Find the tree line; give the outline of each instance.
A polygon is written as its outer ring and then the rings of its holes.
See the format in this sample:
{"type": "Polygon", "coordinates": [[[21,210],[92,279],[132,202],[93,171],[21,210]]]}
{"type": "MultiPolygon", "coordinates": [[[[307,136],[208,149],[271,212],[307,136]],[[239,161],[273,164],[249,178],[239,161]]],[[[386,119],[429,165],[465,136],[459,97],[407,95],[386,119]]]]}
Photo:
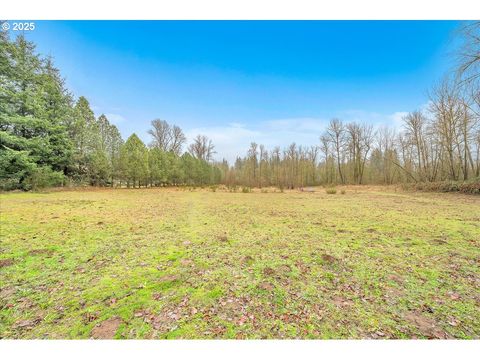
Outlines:
{"type": "Polygon", "coordinates": [[[24,189],[71,184],[76,185],[115,186],[155,186],[184,184],[197,185],[217,183],[221,181],[221,170],[211,162],[214,149],[211,140],[199,134],[188,148],[189,152],[181,153],[187,139],[181,129],[159,119],[152,121],[152,128],[149,132],[153,140],[147,147],[135,133],[124,142],[118,129],[105,115],[95,116],[87,99],[81,95],[76,101],[66,87],[64,80],[50,57],[44,58],[35,52],[35,45],[20,35],[10,40],[5,32],[0,32],[0,190],[24,189]]]}
{"type": "Polygon", "coordinates": [[[448,74],[429,91],[428,108],[414,110],[403,117],[401,129],[385,127],[375,128],[367,123],[351,122],[346,123],[339,119],[332,119],[319,139],[318,145],[307,147],[299,146],[294,143],[283,149],[276,147],[270,150],[256,143],[252,143],[245,157],[238,157],[232,167],[225,163],[221,164],[226,184],[244,184],[250,186],[277,186],[290,188],[323,184],[373,184],[418,183],[448,181],[479,181],[480,171],[480,22],[472,22],[461,28],[463,44],[457,52],[458,67],[448,74]]]}
{"type": "Polygon", "coordinates": [[[270,149],[253,142],[244,157],[238,157],[234,163],[214,161],[215,147],[211,140],[200,134],[189,145],[181,128],[160,119],[153,120],[149,131],[152,141],[147,145],[134,133],[124,142],[118,129],[105,115],[95,116],[87,99],[82,96],[75,100],[50,57],[44,58],[35,52],[35,45],[20,35],[10,41],[5,32],[0,34],[0,188],[6,190],[70,184],[79,185],[140,187],[147,186],[224,184],[258,187],[273,186],[289,188],[326,184],[384,184],[479,180],[480,174],[480,22],[472,22],[462,28],[463,45],[458,52],[458,67],[429,90],[428,108],[415,110],[403,117],[401,128],[396,130],[388,127],[375,128],[370,124],[332,119],[323,133],[319,135],[319,144],[306,147],[294,143],[283,149],[276,147],[270,149]]]}

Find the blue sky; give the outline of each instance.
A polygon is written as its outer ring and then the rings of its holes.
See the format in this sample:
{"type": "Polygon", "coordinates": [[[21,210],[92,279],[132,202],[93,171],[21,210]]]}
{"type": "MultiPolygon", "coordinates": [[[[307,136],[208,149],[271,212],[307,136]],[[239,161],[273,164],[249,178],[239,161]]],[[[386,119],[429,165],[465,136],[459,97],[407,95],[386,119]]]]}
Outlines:
{"type": "Polygon", "coordinates": [[[338,117],[346,121],[355,120],[381,125],[399,126],[399,120],[404,113],[424,106],[428,100],[427,90],[454,65],[452,52],[454,33],[460,22],[451,21],[216,21],[40,21],[27,37],[36,42],[39,53],[52,56],[66,79],[68,88],[77,96],[86,95],[97,115],[104,113],[117,125],[125,138],[135,131],[146,143],[150,141],[147,131],[151,120],[159,117],[183,128],[189,139],[199,133],[209,136],[217,147],[218,156],[233,160],[236,153],[244,155],[251,140],[270,146],[285,146],[294,141],[306,145],[317,144],[319,136],[330,118],[338,117]]]}

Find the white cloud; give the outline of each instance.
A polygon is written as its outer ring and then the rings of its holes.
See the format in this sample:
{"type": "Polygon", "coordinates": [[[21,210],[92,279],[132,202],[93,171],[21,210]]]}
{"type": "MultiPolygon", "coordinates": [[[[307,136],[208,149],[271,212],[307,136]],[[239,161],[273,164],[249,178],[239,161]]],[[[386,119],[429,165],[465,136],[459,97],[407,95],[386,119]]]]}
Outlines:
{"type": "Polygon", "coordinates": [[[238,126],[239,124],[234,123],[227,126],[204,127],[194,128],[187,131],[186,132],[187,141],[189,145],[197,135],[204,135],[211,139],[215,146],[215,150],[217,153],[215,157],[218,161],[224,158],[232,163],[236,158],[239,155],[243,156],[251,141],[257,141],[262,137],[260,132],[248,129],[242,126],[238,126]]]}
{"type": "Polygon", "coordinates": [[[403,119],[407,114],[408,116],[408,112],[403,111],[399,111],[394,113],[389,116],[390,120],[390,123],[385,125],[389,125],[397,130],[402,128],[403,123],[403,119]]]}
{"type": "Polygon", "coordinates": [[[106,113],[105,115],[110,122],[111,123],[117,125],[126,121],[126,120],[122,115],[111,113],[106,113]]]}
{"type": "Polygon", "coordinates": [[[269,151],[275,146],[285,147],[294,142],[300,145],[308,146],[318,144],[320,134],[325,129],[326,121],[322,119],[310,118],[292,118],[290,119],[280,119],[264,121],[260,122],[254,126],[247,127],[245,124],[237,123],[231,123],[226,126],[200,127],[191,129],[186,132],[188,143],[191,143],[194,137],[199,134],[204,135],[211,139],[215,146],[217,153],[215,157],[218,161],[225,157],[232,164],[238,156],[245,156],[252,141],[264,145],[269,151]]]}
{"type": "MultiPolygon", "coordinates": [[[[277,119],[261,121],[254,125],[250,125],[234,122],[224,126],[202,127],[195,128],[185,131],[189,144],[197,134],[205,135],[213,141],[217,152],[215,159],[220,160],[225,157],[232,165],[238,155],[242,157],[246,155],[251,142],[265,145],[269,151],[276,146],[283,148],[294,142],[298,145],[309,146],[319,144],[319,138],[328,125],[330,119],[314,118],[293,118],[277,119]]],[[[376,128],[387,127],[400,131],[402,127],[402,118],[407,115],[408,111],[398,111],[391,113],[382,113],[359,110],[349,110],[335,114],[338,118],[345,122],[354,121],[371,124],[376,128]]],[[[428,104],[420,106],[423,111],[428,104]]]]}
{"type": "Polygon", "coordinates": [[[429,101],[423,104],[419,107],[422,112],[427,116],[432,116],[432,114],[430,110],[431,109],[432,101],[429,101]]]}
{"type": "Polygon", "coordinates": [[[352,121],[356,121],[360,123],[367,123],[371,124],[376,128],[384,127],[388,127],[392,128],[396,130],[400,130],[402,126],[402,118],[409,113],[406,111],[398,111],[388,114],[358,110],[349,110],[341,113],[340,119],[344,120],[346,122],[352,121]]]}
{"type": "Polygon", "coordinates": [[[323,119],[317,118],[310,118],[297,118],[281,119],[265,121],[263,125],[268,128],[275,131],[290,131],[294,132],[311,131],[323,131],[328,123],[328,121],[323,119]]]}

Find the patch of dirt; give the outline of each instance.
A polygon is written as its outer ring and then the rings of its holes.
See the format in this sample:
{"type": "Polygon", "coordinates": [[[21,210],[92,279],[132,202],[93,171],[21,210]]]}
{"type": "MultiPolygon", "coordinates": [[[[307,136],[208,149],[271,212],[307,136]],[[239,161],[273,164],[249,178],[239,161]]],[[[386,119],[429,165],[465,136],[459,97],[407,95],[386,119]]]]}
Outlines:
{"type": "Polygon", "coordinates": [[[252,256],[248,255],[243,258],[243,263],[248,264],[254,263],[253,262],[254,260],[252,256]]]}
{"type": "Polygon", "coordinates": [[[145,322],[150,324],[156,330],[162,333],[164,333],[175,329],[177,322],[182,316],[182,315],[179,309],[164,309],[158,314],[154,314],[147,310],[142,310],[135,313],[135,317],[142,317],[145,322]]]}
{"type": "MultiPolygon", "coordinates": [[[[235,323],[236,325],[241,326],[246,322],[254,321],[254,317],[253,313],[248,313],[248,308],[249,300],[245,297],[233,297],[229,298],[224,298],[220,299],[218,303],[214,306],[204,312],[204,320],[209,321],[212,316],[218,316],[220,319],[235,323]]],[[[269,287],[268,285],[265,287],[269,287]]]]}
{"type": "Polygon", "coordinates": [[[386,300],[388,304],[396,304],[399,300],[404,294],[403,291],[397,288],[387,288],[384,295],[383,296],[386,300]]]}
{"type": "Polygon", "coordinates": [[[284,273],[288,273],[291,272],[291,267],[289,265],[285,264],[283,265],[282,265],[278,268],[280,272],[284,273]]]}
{"type": "Polygon", "coordinates": [[[42,321],[43,320],[39,317],[37,317],[37,318],[25,320],[19,320],[13,324],[13,328],[15,329],[30,330],[32,329],[42,321]]]}
{"type": "Polygon", "coordinates": [[[75,272],[80,273],[84,273],[86,272],[85,268],[81,267],[77,267],[75,270],[75,272]]]}
{"type": "Polygon", "coordinates": [[[338,307],[344,308],[345,307],[349,307],[353,305],[353,301],[344,298],[339,296],[333,298],[333,303],[338,307]]]}
{"type": "Polygon", "coordinates": [[[148,312],[145,310],[141,309],[134,311],[134,317],[138,318],[141,317],[146,316],[144,315],[148,312]]]}
{"type": "Polygon", "coordinates": [[[184,266],[193,266],[193,260],[189,259],[181,259],[180,262],[181,265],[184,266]]]}
{"type": "Polygon", "coordinates": [[[321,258],[323,258],[321,259],[327,263],[334,263],[338,261],[338,259],[331,255],[327,254],[323,254],[321,258]]]}
{"type": "Polygon", "coordinates": [[[310,271],[310,267],[303,262],[301,261],[297,261],[296,264],[295,264],[302,274],[308,274],[310,271]]]}
{"type": "Polygon", "coordinates": [[[1,259],[0,262],[0,268],[1,268],[13,265],[14,261],[13,259],[1,259]]]}
{"type": "Polygon", "coordinates": [[[93,339],[112,339],[115,335],[118,328],[121,325],[122,321],[119,317],[114,317],[104,321],[99,324],[92,329],[91,335],[93,339]]]}
{"type": "Polygon", "coordinates": [[[431,319],[426,317],[418,312],[410,312],[404,315],[405,320],[416,327],[421,334],[428,338],[433,339],[445,339],[449,336],[441,329],[436,325],[435,321],[431,319]]]}
{"type": "Polygon", "coordinates": [[[268,267],[267,267],[263,269],[263,274],[266,276],[271,276],[275,274],[275,272],[272,268],[268,267]]]}
{"type": "Polygon", "coordinates": [[[455,300],[459,300],[461,298],[460,294],[459,294],[455,292],[449,292],[448,294],[450,298],[450,299],[455,300]]]}
{"type": "Polygon", "coordinates": [[[168,275],[162,276],[159,280],[162,282],[171,282],[179,280],[179,277],[180,276],[171,274],[172,275],[168,275]]]}
{"type": "Polygon", "coordinates": [[[153,300],[158,301],[162,299],[163,297],[164,296],[160,293],[154,293],[152,296],[153,300]]]}
{"type": "Polygon", "coordinates": [[[224,235],[220,235],[216,238],[220,241],[223,242],[228,242],[228,238],[227,235],[223,234],[224,235]]]}
{"type": "Polygon", "coordinates": [[[390,274],[388,277],[388,279],[393,281],[398,284],[403,284],[403,278],[398,275],[394,274],[390,274]]]}
{"type": "Polygon", "coordinates": [[[260,289],[268,291],[273,291],[274,289],[274,285],[270,283],[266,282],[262,282],[264,283],[260,283],[258,286],[260,289]]]}
{"type": "Polygon", "coordinates": [[[35,305],[34,302],[30,299],[25,297],[20,299],[17,302],[19,309],[25,310],[27,309],[31,309],[35,305]]]}
{"type": "Polygon", "coordinates": [[[10,297],[16,293],[16,291],[15,287],[11,286],[9,287],[0,287],[0,298],[4,299],[10,297]]]}
{"type": "Polygon", "coordinates": [[[29,255],[52,255],[54,251],[51,249],[33,249],[28,252],[29,255]]]}

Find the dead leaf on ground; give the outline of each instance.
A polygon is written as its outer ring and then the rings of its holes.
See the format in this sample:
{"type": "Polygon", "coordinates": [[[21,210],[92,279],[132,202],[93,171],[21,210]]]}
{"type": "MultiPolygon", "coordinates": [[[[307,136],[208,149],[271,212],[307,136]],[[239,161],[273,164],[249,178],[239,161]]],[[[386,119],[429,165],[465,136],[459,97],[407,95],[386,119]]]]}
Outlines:
{"type": "Polygon", "coordinates": [[[328,263],[334,263],[338,261],[338,259],[331,255],[327,254],[323,254],[322,256],[322,260],[328,263]]]}
{"type": "Polygon", "coordinates": [[[270,283],[266,282],[262,282],[264,283],[260,283],[258,287],[263,290],[270,291],[274,290],[274,285],[270,283]]]}
{"type": "Polygon", "coordinates": [[[283,265],[282,265],[278,268],[280,272],[284,273],[288,273],[291,272],[291,267],[289,265],[285,264],[283,265]]]}
{"type": "Polygon", "coordinates": [[[388,279],[393,281],[397,283],[398,284],[403,284],[403,282],[404,282],[402,277],[398,275],[394,274],[390,274],[388,277],[388,279]]]}
{"type": "Polygon", "coordinates": [[[40,254],[51,255],[54,251],[51,249],[32,249],[34,250],[30,250],[28,254],[31,255],[42,255],[40,254]]]}
{"type": "Polygon", "coordinates": [[[172,275],[168,275],[162,276],[159,280],[162,282],[171,282],[175,281],[179,279],[179,277],[180,276],[171,274],[172,275]]]}
{"type": "Polygon", "coordinates": [[[266,267],[265,269],[264,267],[263,274],[266,276],[270,276],[275,274],[275,272],[272,268],[268,267],[266,267]]]}
{"type": "Polygon", "coordinates": [[[0,262],[0,268],[1,268],[13,265],[14,261],[13,259],[1,259],[0,262]]]}
{"type": "Polygon", "coordinates": [[[340,296],[338,296],[333,298],[333,302],[336,306],[341,307],[349,307],[353,305],[353,301],[342,297],[340,296]]]}
{"type": "Polygon", "coordinates": [[[14,329],[18,329],[29,330],[33,329],[36,325],[40,323],[42,319],[39,317],[37,317],[37,318],[25,320],[18,320],[13,326],[14,329]]]}
{"type": "Polygon", "coordinates": [[[193,264],[193,261],[190,259],[182,259],[181,261],[180,259],[180,264],[184,266],[189,266],[193,264]]]}

